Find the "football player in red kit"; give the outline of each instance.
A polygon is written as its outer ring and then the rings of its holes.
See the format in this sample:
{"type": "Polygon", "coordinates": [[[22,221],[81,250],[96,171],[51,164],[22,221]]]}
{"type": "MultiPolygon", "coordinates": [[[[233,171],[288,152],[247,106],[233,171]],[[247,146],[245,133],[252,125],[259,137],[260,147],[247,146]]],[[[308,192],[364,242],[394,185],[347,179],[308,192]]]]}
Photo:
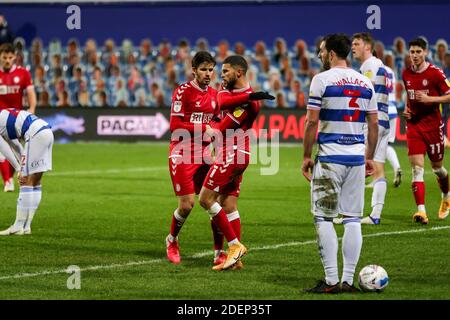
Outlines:
{"type": "MultiPolygon", "coordinates": [[[[217,91],[209,86],[212,79],[214,68],[216,62],[209,52],[199,51],[192,59],[192,71],[195,79],[179,86],[173,93],[171,110],[170,129],[172,133],[169,154],[169,169],[175,194],[178,198],[178,207],[173,213],[170,232],[166,239],[167,257],[170,262],[177,264],[181,261],[179,250],[178,235],[186,219],[194,206],[195,194],[198,194],[212,160],[207,163],[210,156],[209,141],[205,141],[202,136],[208,127],[211,119],[219,114],[219,110],[216,99],[217,91]]],[[[214,226],[212,221],[213,232],[214,226]]]]}
{"type": "MultiPolygon", "coordinates": [[[[28,111],[34,114],[35,112],[37,100],[35,91],[29,71],[22,67],[15,64],[16,56],[14,46],[8,42],[0,46],[0,110],[10,108],[14,108],[19,110],[23,110],[23,97],[25,91],[28,101],[29,107],[28,111]]],[[[4,183],[4,191],[7,192],[14,191],[14,182],[13,177],[14,173],[14,169],[4,157],[1,153],[0,155],[0,169],[4,183]]],[[[12,143],[19,145],[18,141],[16,140],[12,143]]]]}
{"type": "Polygon", "coordinates": [[[220,122],[211,122],[211,129],[207,129],[206,133],[215,138],[216,157],[204,181],[200,196],[200,205],[206,209],[228,242],[229,247],[226,261],[213,267],[214,270],[223,270],[232,267],[238,269],[242,267],[241,258],[248,251],[240,242],[241,229],[240,220],[237,204],[242,176],[250,161],[250,139],[249,134],[260,108],[258,100],[267,99],[274,99],[274,97],[262,92],[253,93],[246,76],[248,65],[243,57],[234,55],[228,57],[224,60],[221,73],[225,90],[219,92],[217,97],[220,109],[224,114],[220,122]]]}
{"type": "Polygon", "coordinates": [[[433,171],[436,175],[442,194],[442,199],[438,215],[439,219],[444,219],[448,216],[450,207],[449,182],[448,172],[443,165],[444,151],[444,141],[443,124],[438,104],[450,101],[450,82],[446,77],[442,70],[425,60],[428,52],[426,42],[420,37],[409,42],[409,53],[412,63],[411,69],[406,69],[402,76],[407,94],[407,104],[404,114],[407,124],[407,141],[409,161],[412,167],[412,188],[417,206],[417,211],[413,216],[413,220],[418,223],[427,224],[429,220],[426,212],[425,205],[424,164],[425,154],[429,157],[433,171]]]}

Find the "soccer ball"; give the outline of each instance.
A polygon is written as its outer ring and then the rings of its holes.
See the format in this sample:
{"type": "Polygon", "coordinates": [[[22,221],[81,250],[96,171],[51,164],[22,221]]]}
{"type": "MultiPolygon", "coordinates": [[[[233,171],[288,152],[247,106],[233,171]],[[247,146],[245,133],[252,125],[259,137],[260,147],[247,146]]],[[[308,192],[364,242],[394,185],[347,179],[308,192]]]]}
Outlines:
{"type": "Polygon", "coordinates": [[[385,269],[378,265],[368,265],[361,269],[359,276],[359,285],[362,290],[368,292],[380,292],[384,290],[387,286],[389,282],[389,278],[387,273],[385,269]]]}

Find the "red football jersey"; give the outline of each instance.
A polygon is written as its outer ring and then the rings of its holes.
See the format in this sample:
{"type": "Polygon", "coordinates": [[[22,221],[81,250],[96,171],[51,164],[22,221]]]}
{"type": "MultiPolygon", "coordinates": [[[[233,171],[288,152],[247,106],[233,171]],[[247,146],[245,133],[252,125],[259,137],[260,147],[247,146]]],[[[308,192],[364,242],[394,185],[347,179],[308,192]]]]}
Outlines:
{"type": "Polygon", "coordinates": [[[235,149],[247,152],[250,152],[250,142],[248,130],[252,128],[253,123],[258,115],[260,108],[260,103],[257,101],[248,101],[248,94],[254,92],[251,87],[241,89],[236,89],[231,91],[225,90],[220,91],[217,96],[220,109],[225,110],[223,118],[221,122],[213,124],[213,127],[218,129],[224,133],[224,145],[227,149],[231,147],[235,149]],[[233,145],[227,144],[226,129],[232,129],[236,130],[233,136],[233,145]]]}
{"type": "Polygon", "coordinates": [[[199,137],[194,137],[192,134],[201,128],[201,134],[205,131],[207,126],[215,115],[219,115],[219,110],[217,102],[217,91],[209,86],[205,89],[200,88],[195,81],[191,81],[181,85],[173,92],[172,101],[170,123],[170,129],[172,133],[171,142],[171,149],[180,142],[179,137],[176,132],[177,129],[183,129],[188,130],[191,134],[190,140],[185,142],[191,144],[192,154],[194,157],[194,145],[209,145],[210,140],[199,137]],[[197,141],[202,143],[197,143],[197,141]]]}
{"type": "Polygon", "coordinates": [[[0,67],[0,109],[12,108],[21,109],[23,108],[23,93],[26,88],[33,85],[31,77],[29,71],[24,68],[20,66],[13,65],[9,71],[5,71],[0,67]]]}
{"type": "Polygon", "coordinates": [[[413,117],[408,122],[408,128],[413,128],[422,131],[427,131],[435,129],[440,125],[442,121],[438,103],[432,104],[426,104],[416,101],[415,97],[417,92],[423,91],[430,96],[441,96],[450,93],[450,81],[446,79],[446,77],[442,70],[431,64],[423,72],[415,72],[410,69],[405,69],[402,76],[407,94],[407,105],[413,117]]]}

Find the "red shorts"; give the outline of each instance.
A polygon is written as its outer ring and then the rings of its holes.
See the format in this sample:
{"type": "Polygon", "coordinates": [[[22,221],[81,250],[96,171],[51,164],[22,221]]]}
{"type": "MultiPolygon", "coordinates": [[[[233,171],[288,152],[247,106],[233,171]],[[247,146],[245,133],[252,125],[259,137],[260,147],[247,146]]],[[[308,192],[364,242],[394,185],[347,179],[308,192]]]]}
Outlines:
{"type": "Polygon", "coordinates": [[[234,160],[228,163],[220,163],[216,162],[211,166],[203,184],[204,187],[224,195],[229,195],[233,196],[238,197],[240,192],[240,185],[242,181],[244,171],[245,171],[248,166],[249,162],[249,157],[246,157],[245,163],[239,163],[235,155],[234,160]]]}
{"type": "Polygon", "coordinates": [[[169,154],[169,170],[175,194],[179,196],[191,194],[199,194],[204,180],[209,169],[210,165],[205,162],[207,160],[212,163],[210,156],[206,159],[210,152],[208,146],[203,147],[204,156],[206,160],[205,161],[197,159],[199,163],[194,163],[194,158],[188,157],[188,161],[174,151],[174,145],[171,145],[169,154]]]}
{"type": "Polygon", "coordinates": [[[427,153],[429,158],[433,162],[438,162],[443,160],[444,154],[444,143],[443,126],[439,126],[434,130],[428,131],[424,131],[416,130],[413,128],[407,128],[407,137],[408,155],[424,154],[427,153]]]}

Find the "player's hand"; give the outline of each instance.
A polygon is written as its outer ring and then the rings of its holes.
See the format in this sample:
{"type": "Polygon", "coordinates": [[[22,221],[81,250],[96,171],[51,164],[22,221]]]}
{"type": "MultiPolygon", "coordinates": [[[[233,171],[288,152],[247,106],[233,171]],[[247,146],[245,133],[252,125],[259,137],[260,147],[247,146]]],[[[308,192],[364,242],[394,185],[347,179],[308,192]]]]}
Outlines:
{"type": "Polygon", "coordinates": [[[211,126],[207,125],[206,126],[205,134],[212,138],[214,138],[215,135],[217,130],[212,128],[211,126]]]}
{"type": "Polygon", "coordinates": [[[365,176],[367,177],[373,175],[374,171],[374,167],[373,160],[371,159],[366,159],[365,170],[365,176]]]}
{"type": "Polygon", "coordinates": [[[432,97],[428,96],[425,92],[419,91],[418,90],[415,94],[415,97],[418,102],[425,103],[432,103],[432,97]]]}
{"type": "Polygon", "coordinates": [[[406,120],[411,120],[412,115],[408,108],[405,108],[404,112],[403,110],[403,115],[406,120]]]}
{"type": "Polygon", "coordinates": [[[254,92],[249,94],[249,100],[253,101],[256,100],[274,100],[275,98],[275,97],[271,95],[267,92],[260,91],[258,92],[254,92]]]}
{"type": "Polygon", "coordinates": [[[304,158],[303,163],[301,169],[304,176],[308,181],[309,182],[311,181],[313,166],[314,168],[314,162],[309,158],[304,158]]]}

